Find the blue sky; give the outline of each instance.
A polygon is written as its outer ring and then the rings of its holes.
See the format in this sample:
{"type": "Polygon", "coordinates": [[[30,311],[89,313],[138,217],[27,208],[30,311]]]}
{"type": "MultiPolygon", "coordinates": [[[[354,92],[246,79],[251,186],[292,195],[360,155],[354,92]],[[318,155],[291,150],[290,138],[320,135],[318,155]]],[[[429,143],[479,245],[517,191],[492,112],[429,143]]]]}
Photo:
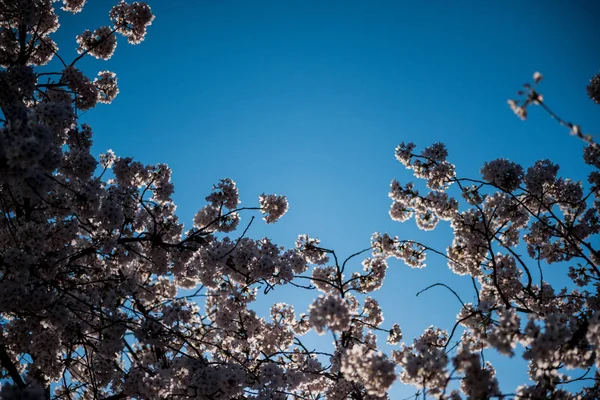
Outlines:
{"type": "MultiPolygon", "coordinates": [[[[545,74],[540,89],[549,105],[563,117],[582,125],[584,132],[600,132],[599,107],[588,99],[584,89],[593,74],[600,72],[598,3],[594,1],[414,1],[224,1],[149,0],[156,17],[145,42],[133,48],[120,39],[115,56],[108,63],[85,57],[80,66],[91,75],[106,69],[117,72],[121,92],[113,104],[96,108],[83,117],[95,130],[95,154],[111,148],[120,156],[132,156],[145,163],[165,162],[172,168],[178,214],[188,226],[214,183],[227,176],[237,182],[244,206],[254,206],[262,192],[287,195],[291,211],[273,227],[256,221],[248,233],[253,237],[267,236],[289,248],[301,232],[321,238],[323,246],[334,249],[343,257],[368,246],[371,233],[379,231],[423,241],[442,250],[452,241],[446,225],[431,233],[418,232],[413,221],[399,225],[389,219],[389,182],[395,177],[403,183],[413,179],[394,158],[394,148],[401,142],[413,141],[421,148],[439,140],[445,143],[460,176],[478,177],[482,162],[503,156],[528,166],[538,159],[549,158],[561,165],[562,176],[584,179],[587,170],[580,161],[582,145],[537,108],[524,123],[512,114],[506,103],[535,70],[545,74]]],[[[392,262],[384,288],[374,294],[383,306],[387,326],[398,321],[409,341],[431,323],[450,330],[460,305],[449,293],[439,289],[415,298],[416,291],[441,280],[463,293],[465,302],[473,300],[469,280],[453,277],[442,259],[430,257],[426,270],[413,271],[399,262],[392,262]]],[[[111,1],[90,1],[80,16],[63,15],[56,38],[64,58],[75,57],[75,34],[107,24],[111,1]]],[[[503,389],[511,390],[527,378],[524,365],[512,370],[502,363],[497,365],[503,389]]],[[[266,300],[293,302],[303,312],[313,295],[275,289],[266,300]]],[[[391,398],[401,398],[414,394],[415,390],[396,385],[391,398]]],[[[359,259],[350,268],[360,269],[359,259]]]]}

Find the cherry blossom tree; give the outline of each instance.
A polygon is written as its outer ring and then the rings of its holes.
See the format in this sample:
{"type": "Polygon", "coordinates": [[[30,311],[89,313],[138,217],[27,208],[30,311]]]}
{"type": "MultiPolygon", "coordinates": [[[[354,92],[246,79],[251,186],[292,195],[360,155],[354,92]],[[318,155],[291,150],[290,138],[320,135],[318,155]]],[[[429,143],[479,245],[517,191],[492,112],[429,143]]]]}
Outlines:
{"type": "MultiPolygon", "coordinates": [[[[176,216],[170,168],[165,164],[147,165],[108,151],[97,159],[91,154],[92,128],[78,121],[82,112],[112,101],[119,92],[116,73],[104,70],[91,80],[76,65],[86,55],[105,61],[115,53],[118,34],[134,45],[143,41],[154,17],[148,4],[120,2],[109,11],[109,25],[81,33],[77,38],[79,56],[67,63],[51,37],[59,26],[54,0],[0,0],[0,210],[0,399],[324,399],[384,399],[395,380],[418,387],[423,397],[444,398],[594,399],[600,397],[597,348],[600,343],[600,256],[597,239],[600,228],[600,148],[579,126],[564,121],[547,106],[537,89],[540,73],[509,106],[523,119],[529,106],[539,106],[586,143],[584,162],[594,168],[585,184],[558,176],[559,167],[547,159],[526,168],[503,158],[485,163],[478,179],[459,178],[443,144],[436,143],[417,153],[415,143],[399,144],[395,157],[425,183],[427,193],[421,193],[413,183],[392,182],[390,218],[403,222],[413,218],[421,229],[433,230],[440,221],[447,221],[453,230],[453,240],[445,252],[384,233],[375,233],[369,246],[343,260],[313,237],[300,234],[293,249],[284,249],[266,238],[256,240],[246,237],[251,223],[240,226],[242,214],[260,213],[268,224],[276,222],[289,209],[286,197],[261,193],[256,207],[240,207],[237,186],[230,178],[216,182],[187,231],[176,216]],[[441,281],[429,286],[445,288],[461,302],[456,324],[447,330],[431,326],[410,344],[404,343],[399,324],[383,325],[383,313],[373,293],[383,285],[389,258],[398,258],[412,268],[424,268],[427,252],[445,258],[452,271],[472,281],[477,301],[466,304],[458,293],[441,281]],[[297,314],[292,304],[274,303],[267,319],[251,309],[260,289],[287,285],[320,292],[306,312],[297,314]],[[493,366],[481,357],[485,350],[528,360],[530,383],[503,394],[493,366]],[[309,331],[333,336],[332,348],[310,350],[301,339],[309,331]],[[543,269],[558,263],[571,284],[557,289],[543,278],[543,269]],[[376,345],[382,335],[398,349],[386,355],[376,345]],[[581,370],[581,377],[568,378],[565,369],[581,370]],[[367,253],[360,269],[352,266],[367,253]]],[[[62,0],[64,12],[81,12],[86,0],[62,0]]],[[[597,103],[600,81],[596,75],[586,90],[597,103]]]]}

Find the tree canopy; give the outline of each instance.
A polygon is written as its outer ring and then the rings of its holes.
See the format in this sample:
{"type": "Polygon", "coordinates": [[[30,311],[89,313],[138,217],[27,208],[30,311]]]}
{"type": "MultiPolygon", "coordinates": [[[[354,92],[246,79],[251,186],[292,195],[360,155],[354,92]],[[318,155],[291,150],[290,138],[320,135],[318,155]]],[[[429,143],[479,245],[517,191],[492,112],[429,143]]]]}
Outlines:
{"type": "MultiPolygon", "coordinates": [[[[536,72],[509,107],[524,120],[530,107],[540,107],[585,145],[583,160],[590,170],[587,183],[560,177],[559,166],[546,158],[526,167],[502,158],[484,163],[477,178],[460,177],[442,142],[418,150],[415,143],[401,143],[395,150],[396,157],[421,183],[391,181],[389,217],[401,223],[413,219],[422,230],[433,230],[442,220],[451,226],[454,241],[445,249],[436,249],[412,239],[374,232],[371,243],[344,260],[314,237],[299,235],[294,248],[285,249],[267,238],[252,240],[250,225],[240,225],[241,213],[260,214],[266,223],[275,223],[288,211],[288,200],[282,195],[261,193],[255,206],[241,207],[236,183],[227,177],[214,184],[187,231],[175,212],[171,171],[166,164],[147,165],[109,151],[96,158],[91,153],[93,130],[79,119],[99,103],[111,103],[119,92],[116,73],[105,71],[90,79],[77,66],[86,55],[105,61],[113,56],[119,34],[132,44],[142,43],[155,16],[146,3],[121,1],[109,11],[109,25],[77,35],[78,55],[74,60],[63,60],[51,35],[60,27],[53,0],[0,0],[0,211],[0,399],[385,399],[395,381],[415,386],[423,398],[456,399],[595,399],[600,397],[600,355],[600,250],[597,243],[600,230],[600,149],[593,137],[549,108],[539,90],[542,75],[536,72]],[[465,296],[443,282],[433,283],[459,300],[455,326],[429,327],[419,338],[404,338],[399,323],[385,324],[376,291],[384,285],[389,258],[396,258],[413,268],[423,268],[429,253],[444,257],[450,270],[471,280],[473,292],[465,296]],[[267,292],[278,285],[319,291],[308,310],[298,313],[293,304],[275,303],[270,308],[270,318],[262,318],[252,307],[260,288],[267,292]],[[485,351],[526,359],[529,364],[529,383],[502,393],[493,365],[484,358],[485,351]],[[330,348],[312,349],[304,344],[302,336],[311,331],[334,338],[330,348]],[[543,275],[553,263],[564,273],[564,287],[554,287],[543,275]],[[389,355],[378,347],[380,337],[396,348],[389,355]],[[362,270],[352,265],[362,259],[362,270]],[[473,303],[462,300],[474,295],[473,303]]],[[[600,104],[600,75],[595,75],[586,90],[592,100],[600,104]]],[[[63,11],[81,12],[86,0],[63,0],[63,11]]]]}

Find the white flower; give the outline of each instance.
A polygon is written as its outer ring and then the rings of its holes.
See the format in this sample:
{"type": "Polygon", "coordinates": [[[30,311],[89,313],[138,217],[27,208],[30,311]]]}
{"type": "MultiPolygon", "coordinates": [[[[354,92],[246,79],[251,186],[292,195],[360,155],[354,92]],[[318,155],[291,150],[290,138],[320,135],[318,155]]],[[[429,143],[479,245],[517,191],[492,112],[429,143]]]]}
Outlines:
{"type": "Polygon", "coordinates": [[[274,223],[279,219],[287,212],[288,208],[288,202],[285,196],[278,196],[273,194],[267,195],[263,193],[263,194],[259,196],[259,203],[261,208],[261,212],[265,215],[264,220],[268,223],[274,223]]]}

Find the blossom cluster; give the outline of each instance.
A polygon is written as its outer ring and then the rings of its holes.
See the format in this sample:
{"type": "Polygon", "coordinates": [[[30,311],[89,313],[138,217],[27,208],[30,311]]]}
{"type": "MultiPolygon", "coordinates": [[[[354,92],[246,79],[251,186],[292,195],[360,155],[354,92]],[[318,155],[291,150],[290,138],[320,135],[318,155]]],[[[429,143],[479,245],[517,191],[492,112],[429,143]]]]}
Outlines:
{"type": "Polygon", "coordinates": [[[319,296],[310,307],[309,314],[309,321],[317,333],[322,334],[328,329],[334,332],[341,332],[346,330],[350,327],[351,317],[351,311],[349,306],[344,301],[344,300],[337,296],[327,295],[329,296],[319,296]]]}
{"type": "Polygon", "coordinates": [[[348,380],[358,382],[365,386],[367,393],[370,395],[382,397],[386,395],[388,389],[396,379],[395,364],[393,361],[387,359],[382,353],[370,351],[365,345],[358,344],[347,350],[343,355],[341,366],[341,371],[348,380]]]}
{"type": "Polygon", "coordinates": [[[268,223],[274,223],[279,219],[287,212],[288,208],[288,202],[285,196],[278,196],[273,194],[267,195],[263,193],[259,198],[259,203],[261,208],[261,212],[265,214],[264,220],[268,223]]]}
{"type": "MultiPolygon", "coordinates": [[[[393,201],[390,215],[394,220],[403,222],[414,217],[418,227],[430,231],[441,221],[447,220],[453,231],[453,239],[445,255],[450,269],[456,274],[470,276],[476,290],[477,304],[464,303],[457,316],[457,325],[464,328],[460,351],[451,359],[442,351],[449,345],[434,338],[440,335],[431,329],[414,344],[394,353],[394,357],[403,369],[400,375],[402,381],[421,387],[434,397],[443,397],[453,374],[461,375],[461,392],[469,398],[487,398],[501,395],[493,367],[488,363],[482,366],[477,352],[492,349],[503,355],[514,356],[518,347],[525,348],[522,357],[529,362],[529,375],[534,384],[519,387],[516,394],[518,399],[574,398],[558,386],[558,382],[567,383],[572,380],[562,369],[586,369],[594,365],[596,340],[594,323],[597,313],[597,281],[600,277],[598,251],[591,240],[599,233],[598,170],[600,166],[598,146],[592,142],[584,149],[584,162],[595,168],[588,176],[589,188],[582,183],[558,176],[559,167],[548,160],[539,160],[527,169],[507,159],[498,159],[485,163],[481,170],[481,179],[466,179],[449,176],[441,183],[431,184],[436,175],[430,171],[441,160],[446,163],[447,152],[437,144],[417,155],[414,144],[401,144],[396,150],[397,159],[426,183],[430,193],[421,194],[413,182],[402,185],[397,180],[392,180],[390,196],[393,201]],[[557,290],[545,280],[542,270],[544,265],[564,262],[577,265],[568,267],[571,283],[585,290],[564,288],[557,290]],[[450,196],[450,183],[456,183],[467,206],[463,212],[459,210],[460,203],[450,196]],[[524,245],[530,258],[525,258],[517,248],[524,245]],[[456,366],[451,372],[446,368],[449,360],[456,366]],[[522,322],[522,316],[527,316],[528,322],[522,322]],[[534,270],[541,271],[535,279],[534,270]]],[[[374,254],[385,257],[398,257],[399,250],[408,242],[385,234],[374,234],[372,241],[374,254]]],[[[595,386],[583,388],[586,398],[593,398],[599,389],[595,386]]],[[[541,96],[530,99],[531,104],[542,101],[541,96]]],[[[526,109],[517,109],[519,116],[526,116],[526,109]]],[[[460,395],[456,392],[450,392],[451,399],[460,395]]],[[[423,251],[432,250],[421,244],[423,251]]]]}
{"type": "Polygon", "coordinates": [[[87,53],[99,59],[107,60],[113,55],[117,45],[116,37],[114,36],[111,28],[107,26],[104,26],[97,29],[93,32],[89,30],[84,31],[82,34],[78,35],[76,39],[79,46],[77,50],[79,54],[87,53]]]}

